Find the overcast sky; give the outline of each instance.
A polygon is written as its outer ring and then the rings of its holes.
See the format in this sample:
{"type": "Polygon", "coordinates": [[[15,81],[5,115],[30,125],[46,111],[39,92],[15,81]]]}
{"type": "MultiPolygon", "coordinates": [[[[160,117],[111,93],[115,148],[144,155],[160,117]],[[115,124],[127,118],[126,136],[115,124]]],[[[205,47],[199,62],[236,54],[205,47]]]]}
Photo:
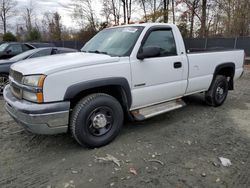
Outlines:
{"type": "MultiPolygon", "coordinates": [[[[8,26],[7,30],[15,33],[17,24],[25,25],[24,20],[22,16],[26,6],[28,8],[31,1],[35,6],[35,11],[34,9],[35,14],[35,18],[40,20],[43,18],[43,14],[46,12],[52,12],[52,13],[57,11],[60,15],[61,16],[62,24],[68,28],[77,29],[75,30],[79,29],[79,28],[76,22],[72,19],[71,15],[72,11],[69,7],[73,0],[15,0],[17,1],[17,5],[15,13],[15,16],[8,20],[8,26]]],[[[92,0],[92,7],[94,10],[95,14],[97,17],[99,22],[105,21],[105,18],[100,15],[102,7],[102,5],[101,0],[92,0]]],[[[137,21],[141,19],[141,15],[143,14],[139,11],[141,11],[137,6],[133,6],[133,12],[132,19],[133,21],[137,21]]],[[[3,28],[0,28],[0,33],[2,32],[3,28]]],[[[37,19],[37,23],[41,23],[38,21],[37,19]]],[[[34,19],[33,22],[34,24],[34,19]]]]}
{"type": "MultiPolygon", "coordinates": [[[[66,27],[71,27],[75,28],[76,27],[76,23],[74,21],[73,22],[70,14],[70,10],[67,8],[71,1],[72,0],[33,0],[33,2],[35,5],[35,10],[37,18],[41,18],[42,13],[47,12],[53,12],[58,11],[61,16],[63,25],[68,26],[66,27]]],[[[17,15],[20,15],[24,8],[28,6],[30,2],[30,0],[16,0],[18,4],[16,8],[18,10],[17,15]],[[20,9],[20,13],[19,11],[20,9]]],[[[93,3],[93,7],[98,18],[101,10],[101,4],[99,0],[94,0],[93,3]]],[[[14,20],[18,20],[20,21],[22,20],[21,16],[11,20],[12,23],[16,21],[14,20]]]]}

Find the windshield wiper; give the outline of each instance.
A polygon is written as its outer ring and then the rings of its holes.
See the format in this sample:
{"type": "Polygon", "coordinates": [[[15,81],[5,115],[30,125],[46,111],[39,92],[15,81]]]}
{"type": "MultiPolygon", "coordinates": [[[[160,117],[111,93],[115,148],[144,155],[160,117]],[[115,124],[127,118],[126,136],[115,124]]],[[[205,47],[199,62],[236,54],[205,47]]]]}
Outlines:
{"type": "Polygon", "coordinates": [[[108,53],[106,52],[104,52],[97,50],[93,51],[86,51],[87,53],[91,53],[104,54],[108,55],[108,53]]]}
{"type": "Polygon", "coordinates": [[[83,50],[81,50],[81,52],[88,53],[92,53],[103,54],[108,55],[112,57],[115,57],[117,55],[110,54],[107,52],[105,52],[97,50],[91,50],[93,51],[89,50],[91,51],[83,50]]]}

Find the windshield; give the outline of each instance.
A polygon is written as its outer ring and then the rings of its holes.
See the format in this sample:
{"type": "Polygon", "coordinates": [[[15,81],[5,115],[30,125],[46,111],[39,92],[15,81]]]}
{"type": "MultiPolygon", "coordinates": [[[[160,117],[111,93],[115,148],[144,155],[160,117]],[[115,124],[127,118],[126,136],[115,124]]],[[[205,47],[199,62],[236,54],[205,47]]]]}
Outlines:
{"type": "Polygon", "coordinates": [[[4,51],[8,46],[10,44],[6,43],[3,43],[5,44],[0,45],[0,51],[4,51]]]}
{"type": "Polygon", "coordinates": [[[18,61],[26,59],[28,57],[34,53],[40,50],[41,49],[32,49],[34,50],[30,50],[15,56],[9,59],[13,61],[18,61]]]}
{"type": "Polygon", "coordinates": [[[109,55],[114,56],[129,56],[138,38],[144,27],[140,26],[131,26],[127,27],[120,27],[116,28],[106,29],[100,32],[89,41],[81,50],[83,52],[96,53],[100,53],[109,55]]]}

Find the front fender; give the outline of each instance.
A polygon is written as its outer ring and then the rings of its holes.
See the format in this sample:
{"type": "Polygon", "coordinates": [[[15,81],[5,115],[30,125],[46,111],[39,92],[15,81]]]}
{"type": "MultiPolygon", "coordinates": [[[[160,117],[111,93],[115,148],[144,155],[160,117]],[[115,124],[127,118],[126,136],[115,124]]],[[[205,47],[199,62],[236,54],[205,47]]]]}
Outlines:
{"type": "Polygon", "coordinates": [[[130,107],[132,103],[132,99],[131,90],[128,82],[126,78],[120,77],[111,77],[113,78],[95,79],[97,80],[86,81],[72,85],[73,86],[68,87],[64,96],[64,100],[69,100],[73,99],[80,93],[86,90],[93,89],[100,87],[111,86],[120,86],[123,90],[126,96],[127,104],[128,102],[128,107],[130,107]]]}

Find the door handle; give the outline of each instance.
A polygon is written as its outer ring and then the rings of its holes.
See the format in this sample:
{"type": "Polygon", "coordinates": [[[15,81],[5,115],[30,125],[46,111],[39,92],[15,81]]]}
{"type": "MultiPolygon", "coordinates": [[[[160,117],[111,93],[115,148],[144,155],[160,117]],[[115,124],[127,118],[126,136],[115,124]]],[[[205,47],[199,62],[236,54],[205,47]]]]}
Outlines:
{"type": "Polygon", "coordinates": [[[182,67],[182,63],[180,62],[175,62],[174,64],[174,68],[177,68],[175,69],[180,68],[182,67]]]}

